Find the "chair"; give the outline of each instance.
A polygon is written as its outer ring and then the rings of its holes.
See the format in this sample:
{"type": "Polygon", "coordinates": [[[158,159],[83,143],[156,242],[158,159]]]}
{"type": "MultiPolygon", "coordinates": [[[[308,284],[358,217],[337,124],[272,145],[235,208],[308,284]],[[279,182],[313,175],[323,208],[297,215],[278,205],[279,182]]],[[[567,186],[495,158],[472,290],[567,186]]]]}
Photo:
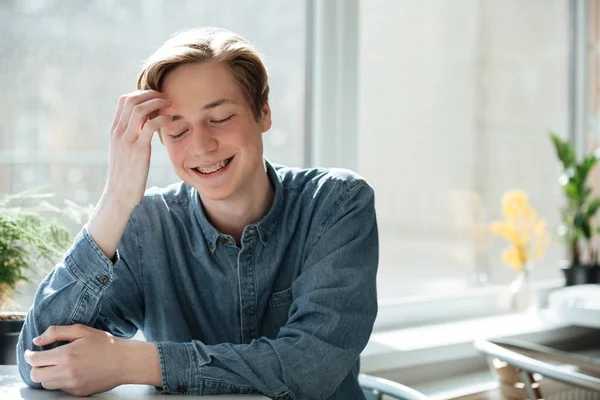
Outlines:
{"type": "Polygon", "coordinates": [[[600,399],[600,359],[518,340],[499,339],[493,341],[479,340],[474,343],[475,348],[486,356],[499,380],[501,391],[505,399],[579,399],[583,400],[600,399]],[[542,397],[542,391],[546,392],[546,397],[542,397]]]}
{"type": "Polygon", "coordinates": [[[382,378],[363,374],[359,374],[359,383],[362,388],[367,400],[380,400],[384,398],[384,396],[399,400],[430,400],[430,398],[419,392],[404,385],[382,378]]]}

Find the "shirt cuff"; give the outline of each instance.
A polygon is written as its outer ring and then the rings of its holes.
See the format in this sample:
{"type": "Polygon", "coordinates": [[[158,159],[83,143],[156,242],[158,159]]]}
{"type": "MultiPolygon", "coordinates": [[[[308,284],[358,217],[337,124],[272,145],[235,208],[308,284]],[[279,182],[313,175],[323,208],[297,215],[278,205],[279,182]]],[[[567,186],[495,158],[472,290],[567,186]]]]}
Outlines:
{"type": "Polygon", "coordinates": [[[155,342],[158,351],[161,373],[162,393],[177,394],[189,394],[202,395],[202,389],[199,385],[200,366],[197,360],[197,352],[192,343],[168,342],[155,342]]]}
{"type": "Polygon", "coordinates": [[[108,285],[112,282],[114,269],[119,265],[120,257],[117,250],[114,264],[102,251],[97,245],[85,226],[75,239],[73,244],[66,254],[65,259],[66,266],[75,277],[98,295],[101,295],[108,285]]]}

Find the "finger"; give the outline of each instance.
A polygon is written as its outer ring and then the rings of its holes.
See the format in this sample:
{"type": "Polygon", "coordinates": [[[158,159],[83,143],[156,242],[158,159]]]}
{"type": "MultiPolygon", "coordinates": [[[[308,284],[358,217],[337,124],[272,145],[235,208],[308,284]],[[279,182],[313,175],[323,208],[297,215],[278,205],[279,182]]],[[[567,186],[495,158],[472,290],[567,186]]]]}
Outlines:
{"type": "Polygon", "coordinates": [[[127,96],[123,95],[119,99],[113,120],[112,122],[110,131],[113,132],[115,129],[120,119],[127,96]]]}
{"type": "Polygon", "coordinates": [[[124,136],[130,139],[137,138],[144,124],[149,120],[150,120],[148,115],[163,108],[169,107],[171,105],[171,101],[167,99],[162,99],[152,99],[137,105],[133,108],[129,122],[126,130],[124,136]]]}
{"type": "Polygon", "coordinates": [[[48,390],[62,390],[70,394],[74,394],[69,391],[75,386],[72,380],[68,378],[63,378],[61,379],[57,379],[53,380],[43,381],[41,383],[44,388],[48,390]]]}
{"type": "Polygon", "coordinates": [[[37,367],[32,368],[30,373],[30,377],[33,382],[42,383],[42,382],[51,381],[59,379],[63,379],[68,377],[63,368],[59,366],[53,365],[55,366],[37,367]]]}
{"type": "Polygon", "coordinates": [[[32,339],[33,343],[34,344],[40,347],[48,345],[54,342],[49,335],[41,335],[32,339]]]}
{"type": "Polygon", "coordinates": [[[58,390],[64,388],[64,381],[60,379],[56,379],[58,380],[44,381],[40,382],[43,388],[49,390],[58,390]]]}
{"type": "Polygon", "coordinates": [[[154,132],[158,131],[166,125],[172,121],[172,116],[161,115],[160,116],[150,119],[145,123],[139,136],[141,140],[147,143],[151,142],[154,132]]]}
{"type": "Polygon", "coordinates": [[[78,324],[73,325],[63,326],[51,326],[41,335],[33,339],[33,343],[38,346],[42,346],[53,343],[57,341],[72,341],[80,338],[84,336],[87,331],[91,328],[78,324]]]}
{"type": "Polygon", "coordinates": [[[143,103],[151,99],[160,98],[164,99],[165,95],[163,93],[151,90],[145,91],[138,91],[126,96],[127,97],[124,103],[118,126],[122,133],[127,129],[130,119],[131,114],[134,107],[139,104],[143,103]]]}
{"type": "Polygon", "coordinates": [[[26,350],[24,354],[24,358],[26,362],[30,365],[34,367],[43,367],[57,365],[60,363],[60,359],[59,348],[54,349],[45,351],[36,351],[26,350]]]}

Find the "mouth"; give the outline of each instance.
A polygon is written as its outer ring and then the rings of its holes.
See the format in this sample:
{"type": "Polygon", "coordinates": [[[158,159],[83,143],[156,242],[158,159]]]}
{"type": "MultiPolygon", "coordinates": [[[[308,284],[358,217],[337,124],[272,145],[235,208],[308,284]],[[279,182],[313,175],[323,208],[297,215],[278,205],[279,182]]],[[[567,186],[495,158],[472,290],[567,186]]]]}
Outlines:
{"type": "Polygon", "coordinates": [[[228,158],[208,167],[201,167],[191,168],[195,171],[202,175],[211,175],[216,173],[222,170],[233,160],[234,156],[228,158]]]}

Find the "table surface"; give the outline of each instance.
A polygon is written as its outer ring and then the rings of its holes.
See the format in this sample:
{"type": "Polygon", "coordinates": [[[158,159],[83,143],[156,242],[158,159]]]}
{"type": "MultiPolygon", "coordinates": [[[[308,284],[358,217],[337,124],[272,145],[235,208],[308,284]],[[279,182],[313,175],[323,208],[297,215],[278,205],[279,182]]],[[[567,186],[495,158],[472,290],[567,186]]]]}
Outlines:
{"type": "MultiPolygon", "coordinates": [[[[78,398],[61,391],[38,390],[28,387],[21,379],[16,365],[0,365],[0,399],[5,400],[21,399],[28,400],[65,399],[78,398]]],[[[92,396],[103,400],[114,399],[134,399],[138,400],[162,398],[167,400],[176,399],[185,399],[187,400],[196,398],[206,400],[231,400],[235,399],[254,400],[268,399],[268,397],[252,395],[231,395],[209,396],[177,395],[169,395],[166,397],[158,392],[153,386],[141,385],[122,385],[110,391],[92,396]]]]}

